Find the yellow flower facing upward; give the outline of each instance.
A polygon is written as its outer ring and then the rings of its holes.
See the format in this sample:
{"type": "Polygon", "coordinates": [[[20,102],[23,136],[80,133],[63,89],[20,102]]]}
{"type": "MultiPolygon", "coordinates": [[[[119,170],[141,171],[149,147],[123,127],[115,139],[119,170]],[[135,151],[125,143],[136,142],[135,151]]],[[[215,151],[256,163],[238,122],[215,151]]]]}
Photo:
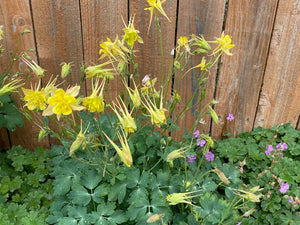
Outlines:
{"type": "Polygon", "coordinates": [[[169,22],[171,22],[167,15],[166,14],[163,8],[162,9],[162,4],[167,0],[160,1],[162,0],[149,0],[147,1],[150,7],[149,8],[145,8],[145,10],[149,10],[150,12],[150,21],[148,29],[148,33],[150,29],[153,16],[154,9],[158,10],[162,15],[166,17],[169,22]]]}
{"type": "Polygon", "coordinates": [[[232,44],[231,43],[231,39],[229,35],[224,35],[224,33],[223,31],[220,38],[216,38],[216,41],[210,41],[213,43],[218,43],[218,47],[215,49],[213,50],[214,54],[216,54],[220,52],[222,54],[223,52],[228,55],[230,56],[233,54],[228,51],[236,45],[232,44]]]}
{"type": "Polygon", "coordinates": [[[27,106],[28,109],[32,111],[35,110],[42,110],[46,109],[46,97],[44,92],[43,91],[39,91],[40,85],[40,84],[34,89],[36,90],[22,88],[22,90],[25,96],[24,99],[26,102],[27,103],[23,106],[27,106]]]}
{"type": "Polygon", "coordinates": [[[126,137],[122,129],[123,136],[122,137],[118,131],[117,135],[121,144],[122,148],[121,148],[114,143],[105,133],[103,133],[105,136],[115,149],[121,160],[127,167],[129,167],[131,166],[133,162],[131,153],[126,137]]]}
{"type": "Polygon", "coordinates": [[[189,42],[187,37],[186,36],[182,36],[178,39],[177,43],[178,42],[179,47],[181,47],[185,48],[186,52],[190,52],[189,42]]]}
{"type": "Polygon", "coordinates": [[[99,80],[97,78],[95,85],[93,85],[92,90],[92,94],[84,99],[82,105],[86,107],[90,112],[102,112],[104,109],[104,100],[102,92],[103,94],[103,89],[105,84],[105,80],[103,80],[101,84],[99,84],[99,80]]]}
{"type": "Polygon", "coordinates": [[[117,35],[114,42],[113,42],[108,38],[107,37],[107,41],[102,42],[100,45],[101,49],[99,51],[100,59],[107,57],[110,59],[112,58],[116,61],[119,56],[122,60],[122,61],[126,61],[126,53],[129,52],[129,51],[118,38],[118,36],[117,35]]]}
{"type": "Polygon", "coordinates": [[[73,110],[79,111],[84,109],[85,107],[77,105],[76,99],[74,98],[78,95],[80,87],[81,86],[75,86],[73,87],[68,89],[66,92],[62,89],[56,89],[53,96],[48,98],[47,104],[48,102],[49,106],[43,111],[43,116],[48,116],[54,114],[58,115],[57,116],[58,120],[60,119],[61,115],[67,115],[71,114],[73,110]]]}
{"type": "Polygon", "coordinates": [[[30,61],[24,57],[22,57],[22,59],[25,63],[26,65],[30,67],[30,68],[37,76],[38,77],[40,78],[44,76],[45,70],[38,65],[32,60],[30,61]]]}
{"type": "Polygon", "coordinates": [[[162,94],[161,96],[161,100],[159,108],[148,98],[148,102],[146,99],[146,104],[143,103],[143,104],[146,108],[150,114],[151,118],[151,123],[156,125],[156,126],[160,127],[160,125],[165,124],[166,124],[166,120],[165,111],[167,111],[167,110],[163,108],[162,101],[162,94]]]}
{"type": "Polygon", "coordinates": [[[114,79],[114,75],[113,71],[114,71],[113,69],[109,69],[103,68],[105,66],[111,63],[109,62],[105,62],[105,63],[93,66],[90,66],[85,69],[86,77],[87,78],[97,77],[105,79],[110,80],[114,79]]]}
{"type": "Polygon", "coordinates": [[[131,115],[131,113],[129,113],[127,108],[125,104],[120,97],[121,105],[118,101],[118,105],[114,104],[114,107],[112,107],[113,110],[116,114],[122,126],[125,131],[126,136],[127,134],[128,133],[133,133],[137,128],[134,118],[131,115]],[[118,111],[119,109],[120,113],[118,111]]]}
{"type": "Polygon", "coordinates": [[[143,39],[138,35],[139,31],[134,28],[134,17],[131,17],[129,21],[129,23],[127,27],[123,19],[125,27],[123,30],[125,34],[123,38],[123,40],[127,42],[130,47],[133,47],[134,43],[137,41],[142,44],[143,43],[143,39]]]}

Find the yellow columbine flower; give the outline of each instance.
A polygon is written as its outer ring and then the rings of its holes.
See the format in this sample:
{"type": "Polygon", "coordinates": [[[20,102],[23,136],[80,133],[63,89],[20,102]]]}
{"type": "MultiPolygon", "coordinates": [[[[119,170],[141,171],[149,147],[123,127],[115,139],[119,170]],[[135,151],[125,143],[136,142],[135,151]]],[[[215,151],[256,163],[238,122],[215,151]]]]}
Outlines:
{"type": "Polygon", "coordinates": [[[22,57],[22,59],[26,64],[26,65],[30,67],[30,68],[37,76],[38,77],[40,78],[44,76],[45,70],[38,65],[32,60],[30,61],[24,57],[22,57]]]}
{"type": "Polygon", "coordinates": [[[134,90],[128,87],[127,84],[124,83],[124,85],[126,89],[129,94],[130,98],[131,99],[134,106],[134,107],[138,108],[141,104],[141,99],[139,91],[133,79],[133,83],[135,88],[134,90]]]}
{"type": "Polygon", "coordinates": [[[43,116],[48,116],[54,114],[56,114],[58,119],[59,120],[62,114],[67,115],[71,114],[73,110],[75,110],[79,111],[84,109],[85,107],[77,105],[77,103],[75,97],[78,95],[80,87],[78,86],[74,86],[73,88],[69,88],[66,92],[62,89],[56,89],[53,96],[48,98],[47,104],[48,102],[49,106],[43,111],[43,116]]]}
{"type": "Polygon", "coordinates": [[[167,158],[167,162],[171,165],[169,166],[173,167],[173,160],[174,160],[181,157],[185,158],[183,157],[185,157],[184,153],[189,149],[186,149],[187,147],[183,148],[180,149],[176,150],[175,150],[168,154],[166,160],[167,158]]]}
{"type": "Polygon", "coordinates": [[[32,111],[35,110],[42,110],[46,109],[46,97],[44,92],[43,91],[39,91],[40,85],[40,84],[34,89],[36,90],[22,88],[22,90],[25,96],[24,99],[27,103],[23,106],[27,106],[28,109],[32,111]]]}
{"type": "Polygon", "coordinates": [[[146,104],[143,103],[146,108],[150,114],[151,118],[151,123],[156,125],[156,126],[160,127],[160,125],[165,124],[166,124],[166,117],[164,112],[167,111],[167,110],[163,108],[162,101],[162,95],[161,98],[160,106],[158,109],[157,107],[148,97],[148,101],[146,101],[146,104]]]}
{"type": "Polygon", "coordinates": [[[102,68],[105,66],[111,63],[109,62],[105,62],[105,63],[93,66],[90,66],[85,69],[86,77],[86,78],[99,77],[105,79],[110,80],[114,79],[114,73],[111,71],[115,71],[112,69],[108,69],[102,68]]]}
{"type": "Polygon", "coordinates": [[[148,33],[149,32],[151,25],[153,14],[154,9],[158,10],[162,15],[166,17],[169,22],[171,22],[167,15],[166,14],[162,7],[162,4],[167,0],[160,1],[162,0],[149,0],[147,1],[150,7],[149,8],[145,8],[145,10],[149,10],[150,12],[150,21],[148,29],[148,33]]]}
{"type": "Polygon", "coordinates": [[[23,86],[24,84],[21,79],[16,79],[4,85],[0,88],[0,97],[4,95],[9,94],[16,91],[19,87],[23,86]]]}
{"type": "Polygon", "coordinates": [[[201,64],[199,64],[194,68],[199,68],[199,66],[201,70],[205,71],[209,70],[206,68],[210,65],[205,63],[207,62],[206,61],[204,57],[202,57],[202,59],[200,63],[201,64]]]}
{"type": "Polygon", "coordinates": [[[88,125],[86,129],[82,134],[82,122],[81,124],[81,128],[75,140],[72,144],[70,148],[69,156],[74,157],[75,153],[75,151],[79,149],[81,145],[83,147],[83,151],[85,149],[86,145],[86,141],[85,134],[87,131],[89,126],[88,125]]]}
{"type": "Polygon", "coordinates": [[[119,106],[115,104],[113,105],[116,107],[112,107],[112,108],[116,114],[122,126],[125,131],[126,136],[127,134],[128,133],[133,133],[137,128],[134,118],[131,115],[131,113],[129,113],[127,108],[125,104],[124,103],[120,97],[121,105],[119,102],[119,106]],[[117,109],[119,109],[121,113],[121,116],[119,113],[117,109]]]}
{"type": "Polygon", "coordinates": [[[129,22],[128,26],[126,26],[124,21],[123,20],[125,27],[123,30],[125,34],[123,38],[128,44],[132,48],[136,40],[137,41],[140,43],[144,43],[143,42],[142,38],[138,35],[139,31],[135,29],[133,23],[134,25],[134,17],[131,17],[129,21],[129,22]]]}
{"type": "Polygon", "coordinates": [[[0,40],[4,39],[3,38],[3,25],[1,25],[0,28],[0,40]]]}
{"type": "Polygon", "coordinates": [[[231,39],[229,35],[224,35],[224,32],[222,32],[221,37],[216,39],[216,41],[210,41],[213,43],[217,43],[219,44],[217,48],[214,50],[214,54],[218,53],[219,52],[223,53],[223,52],[228,55],[230,56],[233,54],[229,52],[229,49],[233,48],[236,45],[232,44],[231,43],[231,39]]]}
{"type": "Polygon", "coordinates": [[[86,107],[90,112],[102,112],[104,109],[104,105],[103,90],[105,83],[105,79],[99,86],[99,80],[96,80],[95,87],[93,84],[92,90],[92,94],[88,97],[84,98],[82,105],[86,107]]]}
{"type": "Polygon", "coordinates": [[[131,152],[127,141],[126,136],[122,130],[123,135],[122,137],[118,131],[117,135],[118,137],[122,147],[122,149],[117,146],[105,133],[103,133],[108,140],[113,146],[117,152],[122,162],[128,167],[130,167],[131,166],[133,162],[131,152]]]}
{"type": "Polygon", "coordinates": [[[178,42],[179,47],[184,47],[187,52],[190,52],[190,49],[188,39],[186,36],[182,36],[178,39],[177,43],[178,42]]]}
{"type": "Polygon", "coordinates": [[[126,61],[126,56],[125,52],[129,52],[129,50],[124,46],[120,40],[118,40],[118,36],[116,36],[116,38],[114,42],[113,42],[108,38],[107,37],[107,41],[101,43],[100,45],[101,49],[99,51],[99,55],[101,55],[100,59],[105,58],[105,57],[112,58],[116,60],[119,56],[123,61],[126,61]]]}
{"type": "Polygon", "coordinates": [[[65,62],[60,65],[62,65],[61,72],[61,77],[64,78],[71,72],[71,63],[65,63],[65,62]]]}
{"type": "Polygon", "coordinates": [[[169,204],[172,205],[176,205],[180,203],[183,203],[193,205],[190,199],[196,197],[200,195],[191,195],[196,192],[198,191],[193,191],[195,192],[179,193],[175,193],[171,194],[166,197],[166,200],[170,202],[169,204]]]}

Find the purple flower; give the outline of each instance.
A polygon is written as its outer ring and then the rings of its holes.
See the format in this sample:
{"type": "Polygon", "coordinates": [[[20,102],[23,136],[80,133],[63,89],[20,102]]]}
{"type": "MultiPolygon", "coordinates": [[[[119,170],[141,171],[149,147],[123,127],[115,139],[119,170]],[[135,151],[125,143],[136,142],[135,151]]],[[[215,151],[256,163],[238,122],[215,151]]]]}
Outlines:
{"type": "Polygon", "coordinates": [[[197,139],[197,146],[203,147],[206,143],[207,142],[203,139],[197,139]]]}
{"type": "Polygon", "coordinates": [[[277,146],[276,144],[276,148],[279,150],[283,151],[287,149],[288,147],[286,143],[284,143],[280,142],[277,146]]]}
{"type": "Polygon", "coordinates": [[[282,193],[286,193],[289,188],[289,184],[287,183],[283,183],[280,188],[279,191],[282,193]]]}
{"type": "Polygon", "coordinates": [[[226,118],[228,121],[233,121],[234,119],[233,113],[232,115],[230,112],[226,118]]]}
{"type": "Polygon", "coordinates": [[[239,222],[235,225],[241,225],[242,222],[239,222]]]}
{"type": "Polygon", "coordinates": [[[205,154],[205,157],[207,161],[213,161],[214,159],[214,154],[210,152],[209,152],[205,154]]]}
{"type": "Polygon", "coordinates": [[[266,155],[271,155],[271,152],[274,150],[272,145],[270,145],[266,147],[267,150],[265,152],[266,155]]]}
{"type": "Polygon", "coordinates": [[[191,156],[187,156],[188,160],[188,162],[193,163],[196,159],[197,157],[194,155],[189,155],[191,156]]]}
{"type": "Polygon", "coordinates": [[[195,130],[193,134],[196,139],[199,135],[201,133],[199,132],[201,131],[197,130],[196,131],[195,130]]]}
{"type": "Polygon", "coordinates": [[[292,203],[293,201],[293,197],[290,197],[290,198],[289,202],[292,203]]]}

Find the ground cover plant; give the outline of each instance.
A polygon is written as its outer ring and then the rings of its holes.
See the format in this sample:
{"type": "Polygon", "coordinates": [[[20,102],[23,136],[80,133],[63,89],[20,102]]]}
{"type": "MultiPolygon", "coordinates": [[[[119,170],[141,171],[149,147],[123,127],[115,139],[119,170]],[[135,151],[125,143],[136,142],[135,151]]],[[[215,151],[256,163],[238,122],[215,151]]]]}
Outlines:
{"type": "Polygon", "coordinates": [[[51,158],[48,150],[41,148],[37,148],[33,151],[17,146],[15,146],[8,150],[1,150],[0,155],[0,225],[42,225],[47,223],[45,221],[50,213],[49,209],[52,198],[52,179],[50,176],[51,168],[50,164],[51,158]]]}
{"type": "Polygon", "coordinates": [[[241,133],[238,138],[231,138],[217,141],[214,150],[218,158],[224,163],[234,166],[240,170],[241,179],[245,186],[249,184],[262,187],[261,192],[263,196],[259,204],[251,205],[255,210],[250,217],[242,220],[244,224],[300,224],[300,213],[299,215],[300,202],[299,198],[300,190],[299,186],[300,182],[300,131],[295,129],[289,124],[279,126],[275,126],[271,129],[256,128],[250,133],[241,133]]]}

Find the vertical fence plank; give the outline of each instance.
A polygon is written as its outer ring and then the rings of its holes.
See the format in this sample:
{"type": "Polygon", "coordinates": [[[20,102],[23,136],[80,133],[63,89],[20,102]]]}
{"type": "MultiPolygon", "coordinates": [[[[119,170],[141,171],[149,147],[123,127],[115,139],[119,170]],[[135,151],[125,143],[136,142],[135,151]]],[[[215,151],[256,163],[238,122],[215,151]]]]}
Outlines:
{"type": "Polygon", "coordinates": [[[0,129],[0,152],[1,150],[2,149],[6,149],[10,148],[9,138],[8,134],[7,129],[3,127],[3,128],[0,129]]]}
{"type": "Polygon", "coordinates": [[[270,51],[264,78],[264,80],[255,122],[255,126],[271,127],[274,125],[282,123],[290,122],[292,126],[296,127],[300,114],[300,65],[299,61],[300,57],[300,0],[287,0],[285,1],[279,1],[275,24],[270,47],[270,51]]]}
{"type": "MultiPolygon", "coordinates": [[[[82,29],[83,34],[84,54],[85,61],[87,66],[103,63],[98,61],[99,55],[99,44],[109,38],[114,41],[117,34],[120,39],[123,34],[124,23],[123,25],[122,16],[126,22],[127,21],[128,9],[128,4],[127,0],[110,1],[104,0],[82,0],[81,3],[82,29]]],[[[109,84],[109,91],[112,99],[118,96],[123,87],[122,81],[120,77],[116,76],[109,84]]],[[[91,89],[91,82],[87,80],[87,92],[90,93],[91,89]]]]}
{"type": "MultiPolygon", "coordinates": [[[[1,58],[0,67],[4,68],[9,64],[10,58],[8,55],[8,51],[14,51],[16,47],[18,36],[26,29],[31,31],[31,34],[26,34],[22,37],[19,48],[18,53],[19,53],[27,49],[35,49],[32,21],[30,9],[29,1],[19,0],[12,0],[10,1],[1,1],[0,4],[1,10],[0,14],[1,22],[4,26],[5,37],[3,47],[6,49],[3,56],[1,58]]],[[[34,124],[30,122],[25,119],[25,125],[14,132],[10,132],[10,136],[12,145],[20,145],[26,148],[30,148],[32,149],[38,146],[49,147],[49,141],[45,139],[39,143],[37,137],[38,137],[39,129],[34,124]]],[[[11,72],[17,72],[22,64],[22,62],[16,62],[11,72]]],[[[14,95],[14,98],[18,107],[22,107],[24,103],[20,101],[18,95],[14,95]]],[[[33,53],[29,55],[36,61],[36,55],[37,54],[33,53]]],[[[33,76],[32,82],[35,83],[38,79],[33,76]]],[[[27,83],[25,87],[29,88],[31,83],[27,83]]],[[[22,75],[23,78],[26,75],[22,75]]],[[[6,136],[8,134],[3,134],[6,136]]]]}
{"type": "Polygon", "coordinates": [[[223,132],[230,132],[233,136],[245,131],[251,131],[253,127],[256,110],[256,106],[258,101],[267,54],[276,10],[277,0],[267,0],[263,1],[257,0],[249,1],[229,0],[228,10],[225,28],[225,33],[232,37],[232,41],[236,46],[232,49],[233,56],[226,56],[222,57],[217,85],[216,98],[220,103],[215,106],[216,111],[220,116],[220,124],[212,124],[212,136],[216,138],[220,138],[223,132]],[[234,121],[230,122],[226,121],[226,117],[228,113],[232,113],[235,117],[234,121]]]}
{"type": "MultiPolygon", "coordinates": [[[[140,32],[141,37],[143,38],[144,44],[139,46],[138,51],[136,54],[136,61],[138,64],[138,71],[140,75],[141,80],[145,75],[149,75],[153,78],[157,77],[157,83],[159,83],[161,79],[161,55],[159,33],[156,26],[154,14],[152,20],[151,27],[148,34],[148,28],[150,20],[150,15],[149,10],[145,10],[145,8],[149,8],[149,4],[145,1],[130,1],[129,10],[131,15],[135,15],[135,26],[140,32]]],[[[167,1],[161,5],[165,12],[171,21],[170,23],[162,14],[158,13],[161,23],[162,40],[163,50],[163,63],[164,63],[163,67],[164,81],[166,81],[173,58],[171,51],[174,47],[175,30],[176,22],[176,17],[177,1],[167,1]]],[[[168,95],[170,92],[171,88],[169,88],[168,95]]]]}
{"type": "MultiPolygon", "coordinates": [[[[80,67],[83,59],[82,42],[81,28],[79,4],[79,0],[60,1],[62,0],[46,0],[42,1],[36,0],[31,0],[33,19],[34,24],[39,62],[42,67],[46,69],[46,75],[43,81],[44,86],[47,83],[51,75],[60,75],[61,69],[61,63],[66,62],[71,62],[75,65],[72,68],[74,79],[74,81],[70,75],[64,80],[68,81],[61,85],[65,88],[71,85],[79,84],[81,76],[80,67]]],[[[86,92],[83,88],[82,93],[86,92]]]]}
{"type": "MultiPolygon", "coordinates": [[[[180,0],[179,5],[179,9],[177,33],[177,39],[181,36],[185,36],[189,37],[191,34],[202,35],[204,36],[206,40],[212,40],[220,35],[222,28],[226,0],[188,0],[190,1],[180,0]]],[[[189,111],[186,114],[179,122],[180,130],[176,134],[177,137],[182,137],[184,132],[184,127],[188,130],[193,126],[195,119],[194,113],[197,109],[198,114],[202,107],[213,100],[215,88],[216,71],[217,67],[215,66],[210,72],[206,88],[206,98],[201,104],[193,108],[189,111]]],[[[200,71],[196,69],[187,75],[182,81],[179,93],[181,97],[180,109],[188,102],[196,88],[196,76],[199,76],[200,71]]],[[[205,126],[196,126],[202,131],[200,132],[208,133],[210,129],[210,117],[204,117],[205,122],[205,126]]],[[[188,69],[199,64],[201,62],[202,56],[192,56],[191,61],[191,65],[188,69]]],[[[179,78],[177,73],[174,80],[176,85],[179,78]]],[[[194,103],[196,102],[199,96],[196,96],[194,103]]]]}

